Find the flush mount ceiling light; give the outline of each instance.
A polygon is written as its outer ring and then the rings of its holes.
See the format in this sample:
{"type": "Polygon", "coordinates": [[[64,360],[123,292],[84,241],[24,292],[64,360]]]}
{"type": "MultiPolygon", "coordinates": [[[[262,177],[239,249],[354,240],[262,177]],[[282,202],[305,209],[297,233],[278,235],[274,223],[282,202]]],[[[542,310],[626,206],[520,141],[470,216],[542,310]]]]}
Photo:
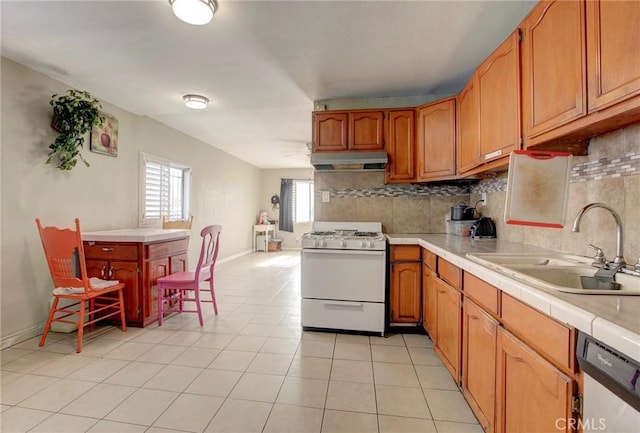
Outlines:
{"type": "Polygon", "coordinates": [[[173,11],[176,16],[183,21],[193,25],[203,25],[209,23],[212,19],[218,7],[218,3],[217,0],[169,0],[173,11]]]}
{"type": "Polygon", "coordinates": [[[188,108],[200,110],[201,109],[205,109],[210,100],[204,96],[198,95],[193,94],[183,95],[183,100],[185,104],[188,108]]]}

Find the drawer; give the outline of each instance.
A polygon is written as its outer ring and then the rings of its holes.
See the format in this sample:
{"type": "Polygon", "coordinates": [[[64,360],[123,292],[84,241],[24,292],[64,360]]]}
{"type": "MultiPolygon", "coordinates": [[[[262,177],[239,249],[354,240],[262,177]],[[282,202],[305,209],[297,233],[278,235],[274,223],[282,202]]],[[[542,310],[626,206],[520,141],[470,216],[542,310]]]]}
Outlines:
{"type": "Polygon", "coordinates": [[[485,310],[495,317],[499,317],[499,290],[493,286],[483,281],[471,274],[464,272],[463,275],[463,293],[470,298],[485,310]]]}
{"type": "Polygon", "coordinates": [[[301,321],[303,327],[325,328],[345,330],[377,332],[383,334],[385,323],[385,303],[356,302],[338,301],[318,299],[308,299],[302,298],[301,321]]]}
{"type": "Polygon", "coordinates": [[[391,245],[391,262],[410,261],[421,261],[421,247],[417,245],[391,245]]]}
{"type": "Polygon", "coordinates": [[[502,292],[502,309],[501,314],[504,327],[524,341],[541,355],[560,368],[568,372],[573,372],[575,368],[575,329],[566,326],[510,296],[502,292]]]}
{"type": "Polygon", "coordinates": [[[455,288],[461,291],[462,283],[462,270],[444,259],[438,256],[438,276],[445,281],[455,288]]]}
{"type": "Polygon", "coordinates": [[[147,250],[147,259],[151,259],[170,256],[175,254],[185,252],[187,249],[188,241],[187,237],[182,239],[169,241],[150,244],[146,246],[147,250]]]}
{"type": "Polygon", "coordinates": [[[108,260],[112,259],[119,260],[137,260],[138,256],[138,246],[134,244],[130,244],[102,243],[87,241],[83,242],[86,259],[103,259],[108,260]]]}
{"type": "Polygon", "coordinates": [[[422,249],[423,259],[423,263],[429,268],[433,271],[436,271],[437,261],[437,255],[426,249],[422,249]]]}

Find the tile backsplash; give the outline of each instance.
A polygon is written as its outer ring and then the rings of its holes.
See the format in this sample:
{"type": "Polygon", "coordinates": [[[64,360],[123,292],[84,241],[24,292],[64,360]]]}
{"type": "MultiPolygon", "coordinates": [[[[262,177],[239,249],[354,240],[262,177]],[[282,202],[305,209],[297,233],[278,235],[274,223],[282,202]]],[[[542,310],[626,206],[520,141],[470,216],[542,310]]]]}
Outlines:
{"type": "Polygon", "coordinates": [[[492,179],[434,184],[403,184],[385,185],[383,172],[315,172],[315,219],[333,221],[382,221],[385,232],[396,233],[436,233],[445,231],[445,222],[451,207],[461,202],[473,204],[481,198],[480,193],[487,193],[487,205],[481,209],[483,214],[494,218],[500,238],[582,255],[590,255],[589,242],[604,249],[608,257],[613,257],[615,250],[615,226],[613,218],[605,210],[595,209],[584,217],[581,233],[572,233],[571,228],[573,219],[580,208],[589,203],[602,202],[614,208],[622,218],[624,230],[624,250],[627,261],[634,263],[640,254],[640,226],[639,222],[640,194],[640,123],[589,140],[589,156],[574,157],[572,171],[568,210],[564,229],[555,229],[507,225],[503,221],[507,182],[507,173],[492,179]],[[330,202],[322,202],[321,191],[330,191],[330,202]]]}

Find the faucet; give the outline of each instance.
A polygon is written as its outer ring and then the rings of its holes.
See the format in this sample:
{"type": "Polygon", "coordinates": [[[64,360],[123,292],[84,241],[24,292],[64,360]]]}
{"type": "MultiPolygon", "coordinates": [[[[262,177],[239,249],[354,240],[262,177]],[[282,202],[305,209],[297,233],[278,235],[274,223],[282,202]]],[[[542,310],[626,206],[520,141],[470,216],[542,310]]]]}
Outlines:
{"type": "Polygon", "coordinates": [[[577,214],[575,218],[572,230],[574,232],[580,232],[580,223],[585,213],[594,208],[603,208],[610,212],[614,218],[616,223],[616,256],[613,261],[613,264],[618,265],[617,268],[624,268],[626,265],[623,255],[623,243],[622,222],[618,213],[610,207],[602,203],[592,203],[583,207],[577,214]]]}

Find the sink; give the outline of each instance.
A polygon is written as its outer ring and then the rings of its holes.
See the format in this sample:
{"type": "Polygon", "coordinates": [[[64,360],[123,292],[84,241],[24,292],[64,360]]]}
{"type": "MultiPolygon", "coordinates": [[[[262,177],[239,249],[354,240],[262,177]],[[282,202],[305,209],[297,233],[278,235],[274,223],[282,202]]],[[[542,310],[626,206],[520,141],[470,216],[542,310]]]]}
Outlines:
{"type": "Polygon", "coordinates": [[[618,273],[615,277],[616,282],[620,284],[620,290],[602,290],[582,289],[581,276],[593,277],[598,270],[590,265],[592,259],[585,257],[562,254],[537,255],[533,254],[475,254],[469,253],[466,257],[475,262],[495,270],[503,274],[541,289],[579,294],[632,295],[640,295],[640,277],[618,273]]]}

